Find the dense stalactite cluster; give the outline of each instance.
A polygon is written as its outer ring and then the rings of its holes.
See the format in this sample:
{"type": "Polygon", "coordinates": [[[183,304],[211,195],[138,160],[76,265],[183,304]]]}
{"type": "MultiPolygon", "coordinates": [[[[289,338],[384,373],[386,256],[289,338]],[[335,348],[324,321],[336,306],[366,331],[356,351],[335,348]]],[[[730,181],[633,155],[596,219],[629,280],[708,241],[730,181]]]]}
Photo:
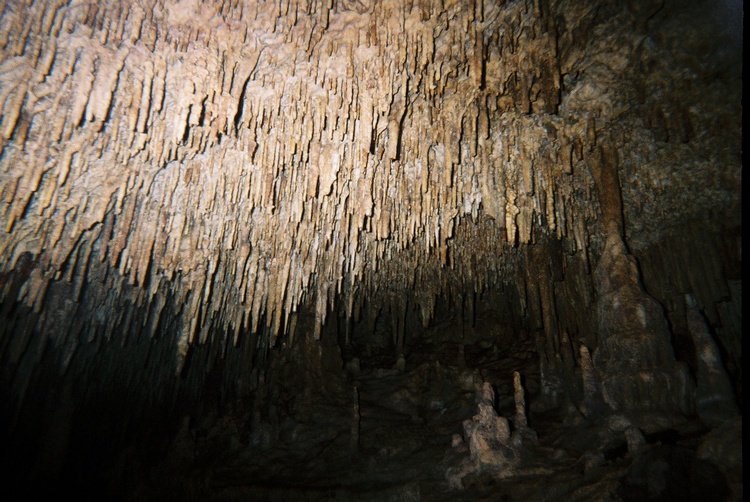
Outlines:
{"type": "Polygon", "coordinates": [[[25,300],[38,308],[47,284],[65,268],[70,281],[77,261],[106,260],[136,285],[152,285],[146,297],[149,302],[161,277],[174,279],[191,320],[182,342],[205,341],[212,327],[256,329],[263,313],[276,334],[307,294],[315,299],[320,324],[345,278],[351,285],[401,249],[418,244],[417,261],[436,251],[445,262],[454,225],[464,215],[477,216],[482,200],[512,241],[529,241],[534,207],[544,198],[554,221],[552,192],[541,179],[534,198],[533,157],[555,154],[536,151],[534,138],[548,134],[540,120],[492,124],[495,109],[528,111],[537,98],[555,108],[559,99],[559,72],[537,67],[534,61],[555,64],[546,54],[554,42],[535,16],[522,15],[530,6],[468,10],[461,3],[441,12],[438,6],[361,6],[362,13],[341,3],[277,5],[261,3],[228,5],[135,5],[21,6],[4,11],[4,139],[5,261],[11,265],[23,251],[41,258],[25,300]],[[511,32],[497,30],[501,13],[511,32]],[[520,130],[535,130],[530,142],[520,130]],[[501,62],[500,51],[514,56],[501,62]],[[485,26],[484,15],[495,19],[485,26]]]}
{"type": "MultiPolygon", "coordinates": [[[[583,45],[576,32],[594,31],[585,41],[608,42],[607,29],[630,18],[623,13],[597,25],[593,7],[527,2],[498,5],[487,2],[424,3],[269,2],[179,3],[8,3],[2,13],[3,261],[11,268],[26,251],[38,260],[22,299],[39,310],[48,283],[61,278],[76,282],[79,294],[89,259],[106,261],[146,293],[134,302],[155,302],[161,278],[167,278],[188,319],[180,342],[205,341],[214,327],[238,333],[244,326],[256,331],[263,317],[275,335],[290,325],[288,317],[304,302],[313,302],[321,324],[337,296],[377,291],[372,274],[407,251],[406,270],[423,267],[439,278],[442,264],[474,261],[502,264],[514,243],[529,243],[535,226],[575,241],[577,249],[587,249],[597,211],[589,170],[602,162],[602,130],[620,140],[620,130],[608,124],[625,115],[623,93],[637,38],[620,33],[617,53],[583,45]],[[491,217],[502,232],[496,246],[469,253],[452,244],[455,226],[482,213],[491,217]],[[572,81],[563,94],[561,75],[572,81]]],[[[476,288],[508,277],[496,272],[473,280],[476,288]]],[[[423,282],[435,294],[440,292],[440,279],[423,282]]],[[[398,286],[401,295],[416,283],[408,280],[398,286]]],[[[622,163],[637,153],[620,153],[622,163]]]]}

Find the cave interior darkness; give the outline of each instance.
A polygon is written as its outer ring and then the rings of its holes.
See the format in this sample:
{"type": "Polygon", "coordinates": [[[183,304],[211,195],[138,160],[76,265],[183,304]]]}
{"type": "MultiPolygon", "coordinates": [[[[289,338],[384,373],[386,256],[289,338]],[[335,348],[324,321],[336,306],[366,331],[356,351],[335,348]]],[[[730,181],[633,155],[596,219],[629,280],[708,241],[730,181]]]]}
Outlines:
{"type": "Polygon", "coordinates": [[[741,174],[742,170],[742,2],[737,0],[221,0],[10,0],[0,2],[0,467],[4,491],[21,500],[76,497],[81,500],[342,500],[373,501],[742,500],[741,174]]]}

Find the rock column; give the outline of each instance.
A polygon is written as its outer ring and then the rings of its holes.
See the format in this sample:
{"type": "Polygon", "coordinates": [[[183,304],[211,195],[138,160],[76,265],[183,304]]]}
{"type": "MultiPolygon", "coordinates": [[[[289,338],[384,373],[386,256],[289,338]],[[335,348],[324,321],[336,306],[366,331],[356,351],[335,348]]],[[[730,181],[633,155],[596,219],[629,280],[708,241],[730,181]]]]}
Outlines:
{"type": "Polygon", "coordinates": [[[596,270],[598,329],[599,344],[593,359],[595,367],[600,373],[604,401],[614,410],[649,410],[691,412],[693,385],[686,365],[675,360],[668,325],[662,309],[658,302],[646,293],[641,285],[636,261],[628,252],[615,222],[610,219],[605,250],[596,270]]]}

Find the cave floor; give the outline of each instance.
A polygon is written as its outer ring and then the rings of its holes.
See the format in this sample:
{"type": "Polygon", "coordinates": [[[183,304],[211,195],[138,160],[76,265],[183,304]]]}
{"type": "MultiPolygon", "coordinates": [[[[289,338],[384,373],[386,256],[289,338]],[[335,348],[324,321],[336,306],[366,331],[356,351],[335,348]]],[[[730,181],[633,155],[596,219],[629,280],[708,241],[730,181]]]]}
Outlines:
{"type": "MultiPolygon", "coordinates": [[[[429,352],[432,360],[420,362],[414,353],[415,364],[400,369],[371,367],[349,372],[345,387],[338,392],[299,396],[279,406],[271,423],[230,415],[218,418],[204,432],[193,431],[187,422],[175,439],[167,466],[151,472],[128,497],[134,500],[157,499],[236,501],[243,500],[438,501],[677,500],[741,500],[742,478],[729,480],[713,466],[696,458],[695,452],[708,435],[708,429],[687,417],[643,416],[640,427],[647,442],[636,453],[629,452],[623,432],[611,430],[617,416],[591,424],[575,411],[545,407],[540,394],[538,369],[528,342],[519,342],[501,358],[495,349],[481,342],[466,344],[466,356],[475,366],[441,364],[437,361],[455,359],[455,345],[435,341],[429,352]],[[464,442],[452,447],[453,438],[463,433],[462,422],[476,414],[476,394],[483,380],[490,381],[496,390],[496,411],[512,423],[515,411],[512,374],[517,369],[523,374],[529,407],[529,424],[538,434],[538,443],[520,465],[501,475],[480,471],[463,476],[463,489],[450,488],[445,472],[470,455],[464,442]],[[359,431],[353,428],[355,386],[359,405],[359,431]]],[[[734,424],[734,434],[741,438],[741,425],[734,424]]]]}

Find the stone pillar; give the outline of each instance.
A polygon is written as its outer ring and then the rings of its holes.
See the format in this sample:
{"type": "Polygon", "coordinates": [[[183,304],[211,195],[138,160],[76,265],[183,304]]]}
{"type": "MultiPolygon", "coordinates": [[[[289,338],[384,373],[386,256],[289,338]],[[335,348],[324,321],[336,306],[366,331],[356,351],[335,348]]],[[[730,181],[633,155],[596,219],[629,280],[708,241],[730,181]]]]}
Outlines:
{"type": "Polygon", "coordinates": [[[687,325],[693,341],[697,358],[697,386],[695,396],[696,411],[701,420],[710,425],[720,425],[736,418],[739,414],[731,383],[723,366],[719,349],[712,336],[704,317],[698,309],[695,299],[690,295],[686,295],[685,300],[687,312],[687,325]]]}
{"type": "Polygon", "coordinates": [[[593,359],[595,367],[600,375],[604,401],[614,410],[678,411],[684,413],[691,413],[693,386],[686,364],[675,361],[669,328],[660,304],[645,292],[640,282],[638,268],[634,257],[628,253],[616,223],[611,220],[608,225],[606,247],[596,270],[598,330],[598,346],[593,359]]]}

